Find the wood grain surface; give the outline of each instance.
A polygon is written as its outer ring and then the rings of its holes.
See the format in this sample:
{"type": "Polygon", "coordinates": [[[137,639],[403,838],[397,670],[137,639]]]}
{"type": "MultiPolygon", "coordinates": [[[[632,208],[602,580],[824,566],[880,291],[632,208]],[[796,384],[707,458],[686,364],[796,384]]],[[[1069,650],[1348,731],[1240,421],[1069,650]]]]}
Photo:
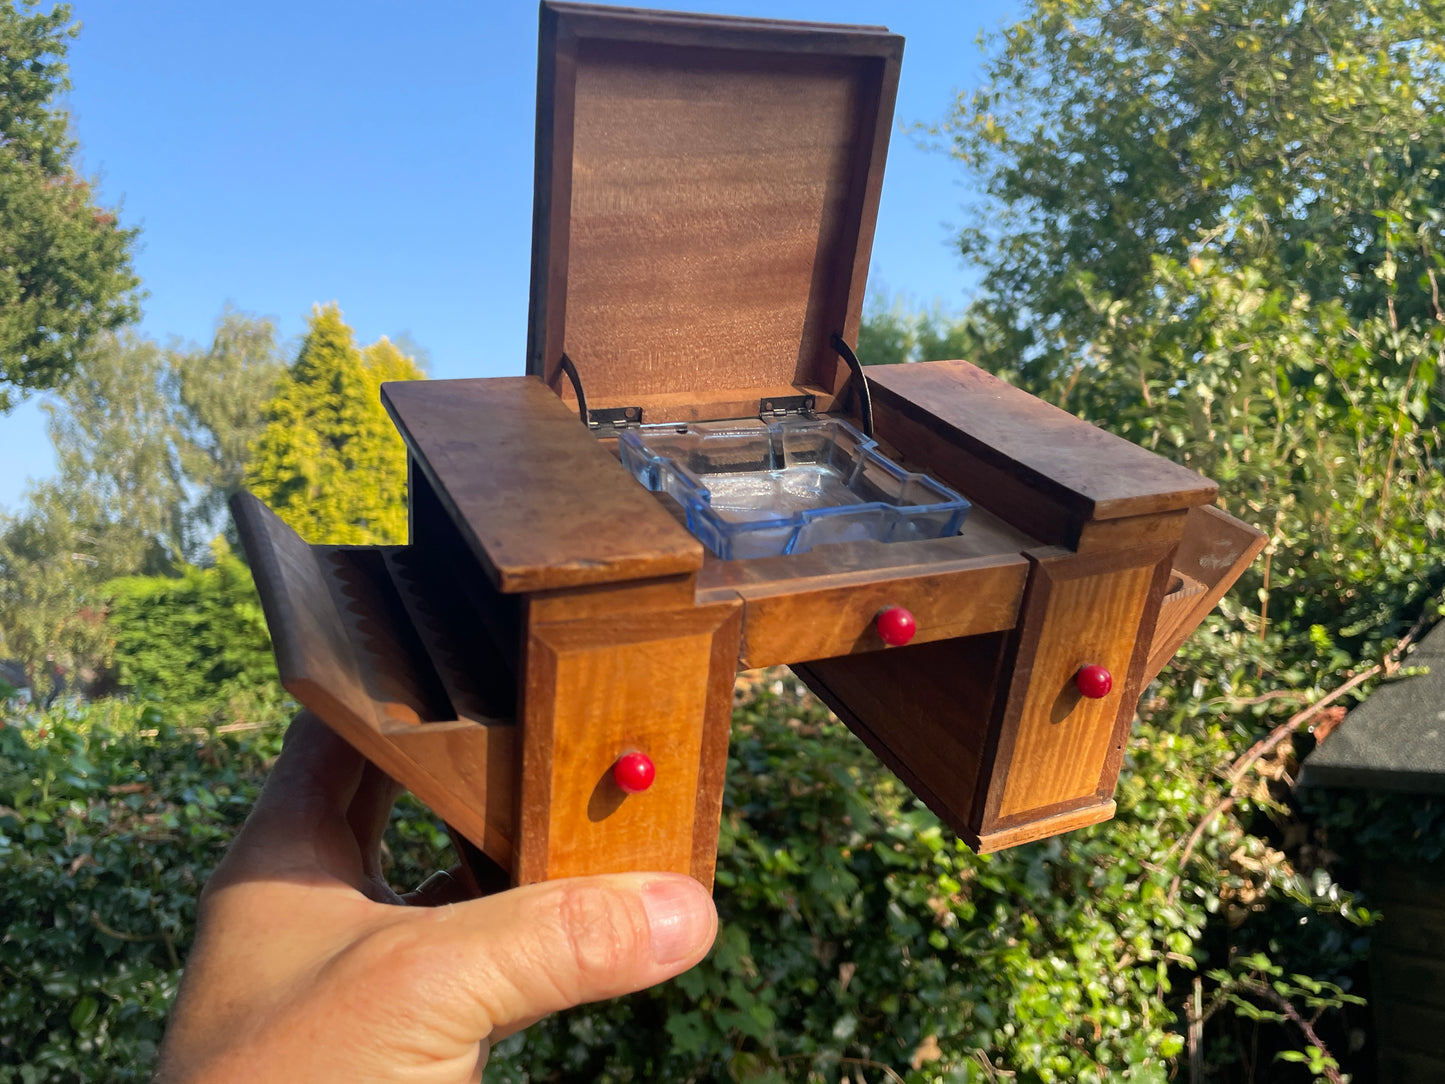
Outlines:
{"type": "Polygon", "coordinates": [[[1117,810],[1115,800],[1090,802],[1060,813],[1031,817],[1024,823],[1011,827],[976,833],[965,834],[964,838],[977,854],[988,854],[1047,838],[1111,819],[1117,810]]]}
{"type": "Polygon", "coordinates": [[[876,630],[876,618],[883,609],[896,606],[910,610],[918,624],[913,643],[926,643],[1013,628],[1029,567],[1026,559],[1016,554],[924,566],[922,570],[895,570],[890,573],[861,572],[790,583],[740,587],[737,593],[745,602],[743,633],[739,662],[743,668],[770,666],[886,649],[876,630]]]}
{"type": "Polygon", "coordinates": [[[1189,595],[1187,603],[1180,602],[1171,607],[1167,622],[1162,618],[1151,644],[1144,674],[1146,684],[1159,674],[1191,634],[1255,559],[1267,542],[1265,534],[1212,505],[1191,510],[1186,521],[1182,540],[1173,561],[1173,568],[1190,580],[1205,585],[1203,590],[1189,595]]]}
{"type": "Polygon", "coordinates": [[[996,634],[915,645],[851,657],[817,660],[791,668],[935,814],[966,839],[978,836],[974,817],[981,760],[988,742],[1007,636],[996,634]]]}
{"type": "Polygon", "coordinates": [[[1064,814],[1111,800],[1138,697],[1149,638],[1168,582],[1171,546],[1154,546],[1095,556],[1065,555],[1036,560],[1025,597],[1016,647],[1006,666],[1010,685],[997,724],[996,743],[984,766],[990,780],[977,813],[981,835],[1064,814]],[[1085,665],[1103,665],[1113,677],[1113,689],[1102,699],[1083,698],[1073,681],[1076,674],[1085,665]]]}
{"type": "Polygon", "coordinates": [[[407,619],[386,600],[389,587],[382,548],[311,547],[252,495],[241,492],[230,503],[272,635],[282,684],[296,699],[376,765],[396,779],[499,864],[511,867],[518,731],[512,719],[430,718],[438,706],[417,694],[431,679],[411,671],[417,660],[414,646],[405,646],[407,619]],[[376,575],[374,582],[360,581],[360,577],[376,575]]]}
{"type": "Polygon", "coordinates": [[[827,344],[831,333],[856,338],[896,90],[903,39],[876,28],[848,28],[543,5],[540,64],[531,323],[527,369],[557,388],[556,367],[564,350],[575,360],[589,395],[604,404],[631,405],[641,397],[682,393],[674,407],[711,389],[809,384],[836,391],[847,374],[827,344]]]}
{"type": "Polygon", "coordinates": [[[664,870],[690,873],[710,886],[713,875],[741,612],[739,602],[686,609],[624,613],[530,626],[524,675],[522,771],[516,875],[519,883],[618,870],[664,870]],[[656,782],[642,794],[625,795],[611,779],[612,764],[629,750],[645,753],[657,767],[656,782]]]}
{"type": "Polygon", "coordinates": [[[1218,489],[1214,482],[1062,411],[960,360],[869,368],[878,433],[912,460],[928,463],[939,478],[1009,522],[1049,543],[1075,546],[1084,523],[1174,511],[1212,502],[1218,489]]]}
{"type": "Polygon", "coordinates": [[[383,384],[382,395],[419,469],[499,591],[510,593],[655,577],[698,569],[704,548],[609,454],[561,401],[535,378],[513,378],[400,382],[383,384]]]}

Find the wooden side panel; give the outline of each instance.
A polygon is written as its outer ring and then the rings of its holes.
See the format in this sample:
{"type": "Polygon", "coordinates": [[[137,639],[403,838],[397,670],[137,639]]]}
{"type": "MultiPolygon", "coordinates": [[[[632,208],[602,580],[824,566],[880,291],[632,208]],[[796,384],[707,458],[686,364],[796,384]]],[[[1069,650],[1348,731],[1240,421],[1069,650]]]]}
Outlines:
{"type": "Polygon", "coordinates": [[[269,626],[282,684],[306,706],[312,706],[298,689],[315,687],[359,725],[379,732],[381,723],[362,678],[358,657],[312,548],[253,495],[243,492],[232,498],[231,507],[244,553],[248,558],[269,626]]]}
{"type": "Polygon", "coordinates": [[[417,645],[406,645],[409,625],[385,600],[391,587],[386,570],[387,548],[310,547],[252,495],[240,494],[231,501],[242,543],[253,572],[272,636],[283,686],[303,705],[505,868],[512,862],[516,728],[509,719],[466,720],[443,716],[442,706],[450,707],[445,688],[436,688],[436,675],[417,674],[410,656],[417,645]]]}
{"type": "Polygon", "coordinates": [[[962,361],[940,361],[907,365],[880,366],[869,369],[877,435],[914,462],[925,463],[941,479],[1007,521],[1050,544],[1077,546],[1085,522],[1153,515],[1211,503],[1218,488],[1208,479],[1068,414],[962,361]]]}
{"type": "Polygon", "coordinates": [[[1111,798],[1061,812],[1027,820],[1017,825],[964,837],[978,854],[988,854],[1047,838],[1111,819],[1116,812],[1116,803],[1111,798]]]}
{"type": "Polygon", "coordinates": [[[1266,544],[1267,538],[1253,527],[1213,506],[1191,509],[1186,520],[1183,537],[1174,560],[1174,568],[1186,581],[1202,584],[1204,589],[1190,595],[1187,602],[1179,601],[1168,615],[1168,621],[1161,620],[1151,643],[1143,679],[1146,685],[1158,675],[1184,642],[1249,566],[1266,544]]]}
{"type": "Polygon", "coordinates": [[[1111,801],[1128,732],[1140,691],[1145,655],[1160,601],[1168,584],[1170,548],[1152,547],[1092,558],[1069,556],[1039,560],[1031,577],[996,750],[990,770],[991,783],[981,809],[981,834],[990,834],[1111,801]],[[1084,699],[1073,682],[1080,667],[1101,664],[1114,676],[1113,690],[1101,700],[1084,699]]]}
{"type": "Polygon", "coordinates": [[[895,648],[860,656],[818,660],[792,667],[795,673],[947,824],[967,839],[977,839],[976,825],[972,820],[983,752],[988,743],[989,724],[1007,636],[1002,633],[895,648]]]}
{"type": "Polygon", "coordinates": [[[683,610],[632,612],[531,626],[525,654],[524,728],[517,883],[628,869],[686,871],[707,885],[712,883],[741,613],[739,602],[683,610]],[[626,795],[611,779],[612,764],[629,750],[645,753],[657,767],[656,782],[642,794],[626,795]]]}
{"type": "MultiPolygon", "coordinates": [[[[1188,634],[1196,626],[1188,622],[1201,597],[1208,589],[1206,585],[1174,568],[1171,573],[1166,595],[1161,602],[1160,611],[1151,645],[1151,662],[1154,656],[1155,646],[1171,642],[1188,634]]],[[[1153,675],[1146,669],[1146,685],[1153,675]]]]}
{"type": "Polygon", "coordinates": [[[395,771],[380,759],[376,762],[439,815],[453,829],[460,832],[501,867],[510,870],[513,860],[518,728],[514,725],[479,726],[467,722],[460,726],[423,726],[387,735],[392,749],[405,761],[395,760],[395,771]]]}

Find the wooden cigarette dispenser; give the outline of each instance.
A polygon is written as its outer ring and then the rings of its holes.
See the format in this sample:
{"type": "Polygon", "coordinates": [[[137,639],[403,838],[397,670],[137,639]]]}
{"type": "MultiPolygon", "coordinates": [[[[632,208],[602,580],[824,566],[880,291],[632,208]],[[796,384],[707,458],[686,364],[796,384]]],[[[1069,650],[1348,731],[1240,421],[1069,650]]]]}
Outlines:
{"type": "Polygon", "coordinates": [[[274,638],[283,683],[294,696],[443,817],[477,860],[513,883],[616,870],[676,870],[712,882],[736,670],[786,664],[958,834],[986,852],[1107,819],[1137,697],[1263,545],[1259,533],[1213,508],[1214,483],[1048,405],[960,360],[857,369],[847,345],[856,342],[903,43],[885,30],[542,4],[530,332],[526,376],[387,384],[382,395],[410,451],[410,542],[396,547],[309,546],[251,496],[233,504],[274,638]],[[618,458],[628,432],[738,420],[758,428],[789,415],[846,421],[903,471],[924,473],[973,503],[960,531],[929,539],[832,541],[801,552],[723,559],[701,543],[670,496],[648,491],[618,458]]]}

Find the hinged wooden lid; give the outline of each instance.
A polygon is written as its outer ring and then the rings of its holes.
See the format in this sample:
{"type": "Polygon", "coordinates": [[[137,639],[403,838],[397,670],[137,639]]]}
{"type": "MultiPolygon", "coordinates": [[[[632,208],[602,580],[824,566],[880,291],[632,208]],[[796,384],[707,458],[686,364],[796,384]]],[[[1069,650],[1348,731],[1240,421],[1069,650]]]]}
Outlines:
{"type": "Polygon", "coordinates": [[[686,403],[801,389],[836,392],[848,376],[828,342],[833,332],[856,342],[904,40],[885,29],[689,15],[544,2],[541,11],[533,255],[528,371],[570,397],[558,367],[564,350],[576,363],[591,407],[644,403],[654,418],[687,416],[686,403]]]}

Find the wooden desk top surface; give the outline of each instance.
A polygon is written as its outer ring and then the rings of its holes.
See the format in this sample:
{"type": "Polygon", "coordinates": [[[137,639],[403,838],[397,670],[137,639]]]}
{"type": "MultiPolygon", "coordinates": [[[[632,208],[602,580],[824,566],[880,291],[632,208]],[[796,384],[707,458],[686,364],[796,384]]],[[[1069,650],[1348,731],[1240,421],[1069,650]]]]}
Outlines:
{"type": "Polygon", "coordinates": [[[417,464],[483,564],[494,585],[503,592],[524,592],[615,582],[689,572],[702,567],[704,549],[581,423],[576,414],[535,377],[388,382],[381,395],[417,464]]]}

